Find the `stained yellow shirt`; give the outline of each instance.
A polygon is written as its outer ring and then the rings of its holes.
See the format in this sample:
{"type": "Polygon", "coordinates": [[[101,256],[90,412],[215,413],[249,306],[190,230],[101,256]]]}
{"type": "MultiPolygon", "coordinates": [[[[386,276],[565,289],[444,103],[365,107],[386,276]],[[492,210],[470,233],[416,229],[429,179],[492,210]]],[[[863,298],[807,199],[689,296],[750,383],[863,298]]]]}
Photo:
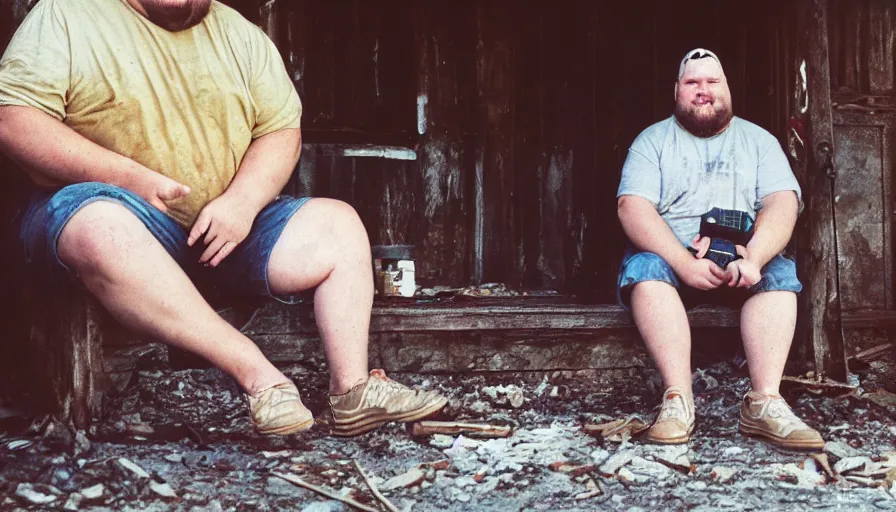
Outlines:
{"type": "MultiPolygon", "coordinates": [[[[192,188],[188,197],[169,202],[171,216],[187,228],[192,224],[202,207],[225,191],[233,179],[252,140],[280,129],[300,127],[301,103],[275,46],[260,29],[229,7],[213,2],[209,13],[198,26],[177,33],[164,30],[143,17],[124,0],[41,0],[32,10],[14,36],[0,62],[0,105],[32,106],[56,118],[86,138],[192,188]]],[[[43,186],[59,186],[63,183],[38,183],[43,186]]]]}

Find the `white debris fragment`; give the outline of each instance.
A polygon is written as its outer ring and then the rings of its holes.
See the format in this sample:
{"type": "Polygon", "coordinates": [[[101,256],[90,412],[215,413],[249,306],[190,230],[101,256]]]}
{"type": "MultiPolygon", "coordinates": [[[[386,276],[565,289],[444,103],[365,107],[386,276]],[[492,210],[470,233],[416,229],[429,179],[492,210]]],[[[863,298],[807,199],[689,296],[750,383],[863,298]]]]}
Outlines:
{"type": "Polygon", "coordinates": [[[434,434],[430,436],[429,443],[433,447],[442,449],[451,447],[454,443],[456,439],[452,436],[443,434],[434,434]]]}
{"type": "Polygon", "coordinates": [[[151,481],[149,485],[150,489],[157,494],[164,497],[173,498],[177,498],[177,495],[173,488],[167,483],[160,483],[155,481],[151,481]]]}
{"type": "Polygon", "coordinates": [[[415,467],[404,473],[395,476],[385,481],[380,487],[380,491],[389,491],[397,489],[411,487],[419,484],[425,479],[425,472],[419,468],[415,467]]]}
{"type": "Polygon", "coordinates": [[[858,451],[851,447],[847,444],[839,441],[829,441],[825,443],[824,451],[836,457],[841,459],[849,457],[854,457],[859,455],[858,451]]]}
{"type": "Polygon", "coordinates": [[[116,462],[121,466],[130,471],[136,475],[140,478],[150,478],[150,474],[149,474],[139,466],[129,460],[125,458],[119,458],[116,462]]]}
{"type": "Polygon", "coordinates": [[[178,463],[182,462],[183,458],[183,455],[179,454],[171,454],[164,456],[164,459],[170,462],[174,463],[178,463]]]}
{"type": "Polygon", "coordinates": [[[68,498],[63,506],[64,510],[72,511],[76,511],[80,509],[81,503],[85,498],[78,492],[73,492],[68,498]]]}
{"type": "Polygon", "coordinates": [[[637,454],[633,451],[627,450],[625,451],[621,451],[614,454],[605,462],[600,466],[599,471],[606,476],[611,476],[617,472],[622,467],[630,463],[637,454]]]}
{"type": "Polygon", "coordinates": [[[721,466],[714,466],[711,471],[711,475],[713,479],[721,483],[729,482],[738,471],[736,468],[732,468],[721,466]]]}
{"type": "Polygon", "coordinates": [[[104,494],[105,489],[103,484],[96,484],[96,485],[82,489],[80,490],[80,494],[86,499],[91,500],[100,498],[104,494]]]}
{"type": "Polygon", "coordinates": [[[274,458],[283,458],[288,457],[292,455],[292,450],[282,450],[280,451],[261,451],[262,455],[267,459],[274,458]]]}
{"type": "Polygon", "coordinates": [[[34,490],[31,484],[27,483],[21,483],[17,486],[15,494],[20,497],[25,499],[34,504],[46,504],[51,503],[58,498],[55,496],[41,493],[34,490]]]}
{"type": "Polygon", "coordinates": [[[618,470],[617,475],[620,480],[628,482],[637,483],[644,483],[650,480],[648,476],[632,472],[632,471],[625,467],[623,467],[618,470]]]}
{"type": "Polygon", "coordinates": [[[595,464],[602,464],[608,459],[610,455],[608,451],[600,448],[593,451],[590,455],[591,459],[593,460],[595,464]]]}
{"type": "Polygon", "coordinates": [[[742,454],[744,451],[744,449],[740,447],[734,446],[735,447],[730,447],[725,449],[722,453],[726,456],[736,456],[742,454]]]}
{"type": "Polygon", "coordinates": [[[544,391],[548,388],[549,384],[548,383],[548,377],[544,376],[543,380],[541,382],[535,389],[534,393],[537,397],[538,396],[542,395],[544,391]]]}
{"type": "Polygon", "coordinates": [[[870,465],[872,461],[868,456],[856,456],[854,457],[847,457],[841,459],[834,464],[834,470],[839,474],[841,474],[859,469],[867,465],[870,465]]]}
{"type": "Polygon", "coordinates": [[[688,456],[689,448],[685,443],[681,445],[671,445],[659,447],[653,454],[654,459],[663,464],[683,473],[689,473],[691,470],[691,463],[688,456]]]}
{"type": "Polygon", "coordinates": [[[674,471],[670,468],[663,464],[655,461],[636,456],[632,460],[628,467],[634,474],[643,476],[649,479],[666,479],[675,475],[674,471]]]}
{"type": "Polygon", "coordinates": [[[824,475],[816,472],[806,470],[793,463],[787,464],[774,464],[773,467],[774,474],[780,476],[784,475],[788,476],[795,477],[797,481],[794,485],[799,488],[810,489],[825,483],[825,479],[824,475]]]}
{"type": "Polygon", "coordinates": [[[496,386],[486,386],[481,389],[482,392],[494,400],[499,404],[509,403],[513,408],[518,408],[522,406],[525,400],[522,389],[518,386],[512,384],[507,386],[502,385],[496,386]]]}

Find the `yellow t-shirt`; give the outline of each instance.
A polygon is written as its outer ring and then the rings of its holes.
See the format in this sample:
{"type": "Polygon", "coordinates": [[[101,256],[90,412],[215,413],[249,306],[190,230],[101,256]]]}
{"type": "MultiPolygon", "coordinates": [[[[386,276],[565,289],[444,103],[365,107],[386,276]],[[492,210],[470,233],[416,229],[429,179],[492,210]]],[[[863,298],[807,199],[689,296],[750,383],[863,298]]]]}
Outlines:
{"type": "MultiPolygon", "coordinates": [[[[14,36],[0,62],[0,105],[32,106],[56,118],[86,138],[192,188],[189,196],[169,203],[172,217],[188,228],[205,205],[223,193],[230,184],[252,140],[283,128],[299,128],[302,107],[276,47],[260,29],[229,7],[213,1],[209,14],[195,27],[172,34],[144,18],[124,0],[41,0],[32,10],[14,36]]],[[[61,186],[61,183],[38,183],[43,186],[61,186]]]]}

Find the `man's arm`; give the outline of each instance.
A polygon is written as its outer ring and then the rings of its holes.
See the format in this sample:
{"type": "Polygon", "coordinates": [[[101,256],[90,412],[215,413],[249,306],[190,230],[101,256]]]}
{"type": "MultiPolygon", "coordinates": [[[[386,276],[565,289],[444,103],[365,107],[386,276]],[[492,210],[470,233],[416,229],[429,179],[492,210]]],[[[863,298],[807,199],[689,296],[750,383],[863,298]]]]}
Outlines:
{"type": "Polygon", "coordinates": [[[773,258],[783,250],[791,238],[798,214],[799,202],[794,191],[785,190],[772,193],[762,198],[763,208],[758,212],[753,236],[746,247],[736,246],[737,252],[743,259],[732,262],[727,269],[728,286],[749,288],[761,280],[761,269],[773,258]]]}
{"type": "Polygon", "coordinates": [[[780,191],[768,195],[761,199],[763,207],[757,215],[753,236],[746,247],[749,254],[749,259],[753,261],[761,268],[784,249],[791,237],[797,220],[799,204],[796,195],[793,191],[780,191]]]}
{"type": "Polygon", "coordinates": [[[131,159],[106,149],[85,138],[51,116],[35,108],[23,106],[0,106],[0,149],[21,165],[26,173],[38,185],[61,185],[92,181],[107,183],[131,190],[161,210],[166,212],[167,208],[164,202],[188,194],[189,188],[145,167],[131,159]]]}
{"type": "Polygon", "coordinates": [[[655,253],[668,263],[679,277],[688,285],[700,289],[713,289],[723,283],[726,276],[724,272],[709,260],[695,258],[680,242],[649,200],[633,195],[621,195],[617,203],[617,210],[620,221],[629,240],[640,250],[655,253]]]}
{"type": "Polygon", "coordinates": [[[622,195],[617,202],[617,212],[624,231],[631,242],[640,250],[655,253],[661,257],[674,268],[681,267],[686,261],[694,258],[680,242],[669,227],[656,210],[655,206],[645,198],[631,195],[622,195]]]}
{"type": "Polygon", "coordinates": [[[200,213],[189,235],[188,244],[192,246],[204,235],[203,242],[207,246],[200,259],[201,263],[216,266],[247,236],[258,213],[280,193],[292,174],[298,161],[301,148],[301,133],[299,128],[286,128],[256,138],[250,145],[233,180],[223,195],[209,203],[200,213]]]}
{"type": "Polygon", "coordinates": [[[292,175],[299,159],[301,148],[301,131],[297,128],[279,130],[256,139],[249,146],[237,173],[224,195],[237,197],[249,204],[257,213],[274,199],[282,190],[292,175]]]}

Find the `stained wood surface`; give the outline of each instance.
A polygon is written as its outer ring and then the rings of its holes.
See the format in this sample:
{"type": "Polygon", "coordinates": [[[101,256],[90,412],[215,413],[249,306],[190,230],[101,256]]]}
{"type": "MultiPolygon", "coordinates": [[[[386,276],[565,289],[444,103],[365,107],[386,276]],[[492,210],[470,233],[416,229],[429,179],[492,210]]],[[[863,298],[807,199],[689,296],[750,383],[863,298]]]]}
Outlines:
{"type": "Polygon", "coordinates": [[[837,178],[834,183],[835,211],[837,222],[837,247],[839,258],[841,302],[844,310],[867,308],[888,309],[893,308],[892,255],[891,224],[893,203],[891,188],[894,116],[890,115],[871,116],[839,113],[835,116],[834,139],[836,158],[837,178]]]}
{"type": "Polygon", "coordinates": [[[800,296],[800,311],[798,325],[813,349],[816,368],[821,372],[831,372],[834,376],[846,373],[845,350],[840,322],[841,304],[839,287],[837,241],[834,206],[834,182],[837,170],[829,162],[836,150],[833,137],[827,29],[828,25],[827,0],[813,0],[799,3],[799,28],[802,39],[802,53],[805,60],[808,92],[808,120],[807,149],[808,159],[803,193],[805,211],[798,241],[798,272],[805,287],[800,296]]]}

